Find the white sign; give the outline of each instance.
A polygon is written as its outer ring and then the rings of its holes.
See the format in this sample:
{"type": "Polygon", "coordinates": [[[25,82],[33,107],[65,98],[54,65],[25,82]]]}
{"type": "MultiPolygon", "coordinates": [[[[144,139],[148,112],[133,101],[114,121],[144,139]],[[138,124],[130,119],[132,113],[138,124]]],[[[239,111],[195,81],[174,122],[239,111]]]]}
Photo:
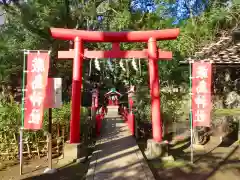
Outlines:
{"type": "Polygon", "coordinates": [[[196,78],[208,78],[208,68],[206,66],[202,65],[202,66],[197,67],[196,74],[196,78]]]}
{"type": "Polygon", "coordinates": [[[48,78],[47,93],[45,101],[46,102],[45,107],[46,108],[60,108],[62,105],[62,79],[60,78],[48,78]]]}
{"type": "Polygon", "coordinates": [[[60,78],[54,78],[54,95],[55,99],[54,104],[54,108],[60,108],[62,105],[62,79],[60,78]]]}

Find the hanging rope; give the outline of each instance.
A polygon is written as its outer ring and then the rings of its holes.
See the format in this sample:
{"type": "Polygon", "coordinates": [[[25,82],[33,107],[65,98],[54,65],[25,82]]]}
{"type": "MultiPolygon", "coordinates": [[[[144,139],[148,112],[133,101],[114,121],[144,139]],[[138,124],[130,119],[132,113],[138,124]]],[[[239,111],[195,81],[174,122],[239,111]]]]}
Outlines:
{"type": "Polygon", "coordinates": [[[123,63],[123,59],[121,59],[119,64],[123,71],[126,72],[126,70],[123,63]]]}
{"type": "Polygon", "coordinates": [[[139,57],[138,62],[139,67],[140,77],[142,75],[141,70],[141,59],[139,57]]]}
{"type": "Polygon", "coordinates": [[[129,80],[127,80],[126,84],[130,85],[130,74],[129,70],[128,59],[126,59],[126,63],[127,75],[127,79],[129,80]]]}
{"type": "Polygon", "coordinates": [[[95,64],[95,68],[99,71],[101,70],[99,60],[97,58],[94,60],[95,64]]]}
{"type": "Polygon", "coordinates": [[[112,73],[114,69],[113,68],[110,57],[107,62],[108,64],[108,66],[111,72],[112,70],[112,73]]]}
{"type": "Polygon", "coordinates": [[[125,63],[126,61],[126,65],[127,77],[129,77],[129,72],[128,59],[126,59],[125,63]]]}
{"type": "Polygon", "coordinates": [[[89,76],[91,76],[91,70],[92,62],[92,58],[89,63],[89,76]]]}
{"type": "Polygon", "coordinates": [[[133,69],[137,72],[138,70],[137,65],[135,59],[133,57],[132,62],[133,69]]]}

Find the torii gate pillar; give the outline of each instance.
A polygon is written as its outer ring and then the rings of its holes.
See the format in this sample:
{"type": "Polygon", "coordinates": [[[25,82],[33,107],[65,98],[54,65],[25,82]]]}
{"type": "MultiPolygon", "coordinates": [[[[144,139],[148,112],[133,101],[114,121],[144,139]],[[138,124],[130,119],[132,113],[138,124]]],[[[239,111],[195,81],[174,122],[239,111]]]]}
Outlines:
{"type": "Polygon", "coordinates": [[[151,111],[152,127],[153,139],[158,142],[161,142],[162,140],[162,125],[160,107],[160,91],[159,84],[158,65],[158,55],[157,42],[155,38],[150,38],[148,41],[148,49],[149,63],[148,67],[149,67],[150,90],[151,102],[151,111]]]}
{"type": "Polygon", "coordinates": [[[80,132],[80,121],[81,103],[81,96],[82,76],[82,68],[83,62],[84,46],[83,42],[80,38],[76,37],[74,40],[74,50],[73,67],[72,86],[72,98],[71,111],[72,109],[70,125],[71,132],[75,132],[74,133],[70,133],[70,142],[79,142],[80,132]]]}

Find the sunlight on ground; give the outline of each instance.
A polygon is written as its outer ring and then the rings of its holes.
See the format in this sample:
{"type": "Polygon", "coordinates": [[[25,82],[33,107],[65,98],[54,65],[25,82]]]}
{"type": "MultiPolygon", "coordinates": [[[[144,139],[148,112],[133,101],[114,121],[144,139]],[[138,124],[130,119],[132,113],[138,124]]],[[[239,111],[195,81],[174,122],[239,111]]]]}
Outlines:
{"type": "Polygon", "coordinates": [[[186,165],[186,162],[182,161],[178,160],[180,161],[171,161],[173,162],[169,161],[164,162],[160,160],[158,162],[154,162],[152,163],[154,168],[162,168],[167,169],[171,168],[182,167],[186,165]]]}
{"type": "Polygon", "coordinates": [[[240,115],[240,109],[238,108],[234,109],[217,109],[213,111],[213,114],[217,116],[229,115],[233,115],[231,116],[236,115],[240,115]]]}

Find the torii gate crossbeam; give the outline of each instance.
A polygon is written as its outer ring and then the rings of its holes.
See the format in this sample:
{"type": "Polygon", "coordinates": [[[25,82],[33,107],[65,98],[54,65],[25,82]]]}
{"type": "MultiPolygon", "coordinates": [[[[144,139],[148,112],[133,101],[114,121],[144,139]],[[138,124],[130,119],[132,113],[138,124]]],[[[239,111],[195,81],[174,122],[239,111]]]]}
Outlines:
{"type": "Polygon", "coordinates": [[[151,112],[152,122],[153,138],[155,142],[162,142],[162,123],[160,113],[160,91],[159,87],[158,66],[158,59],[172,59],[172,53],[167,51],[162,51],[157,48],[157,40],[171,40],[176,39],[179,34],[179,29],[169,29],[163,30],[143,31],[121,32],[109,32],[91,31],[77,30],[57,28],[51,28],[50,32],[53,38],[65,40],[74,40],[74,49],[67,51],[59,51],[58,58],[63,59],[73,59],[73,66],[72,89],[72,98],[70,130],[70,143],[80,143],[80,121],[81,93],[80,91],[82,83],[82,66],[84,58],[148,58],[149,62],[150,93],[151,97],[151,112]],[[148,42],[148,49],[140,51],[121,51],[119,42],[148,42]],[[84,48],[84,42],[112,42],[112,50],[104,51],[90,51],[84,48]]]}

